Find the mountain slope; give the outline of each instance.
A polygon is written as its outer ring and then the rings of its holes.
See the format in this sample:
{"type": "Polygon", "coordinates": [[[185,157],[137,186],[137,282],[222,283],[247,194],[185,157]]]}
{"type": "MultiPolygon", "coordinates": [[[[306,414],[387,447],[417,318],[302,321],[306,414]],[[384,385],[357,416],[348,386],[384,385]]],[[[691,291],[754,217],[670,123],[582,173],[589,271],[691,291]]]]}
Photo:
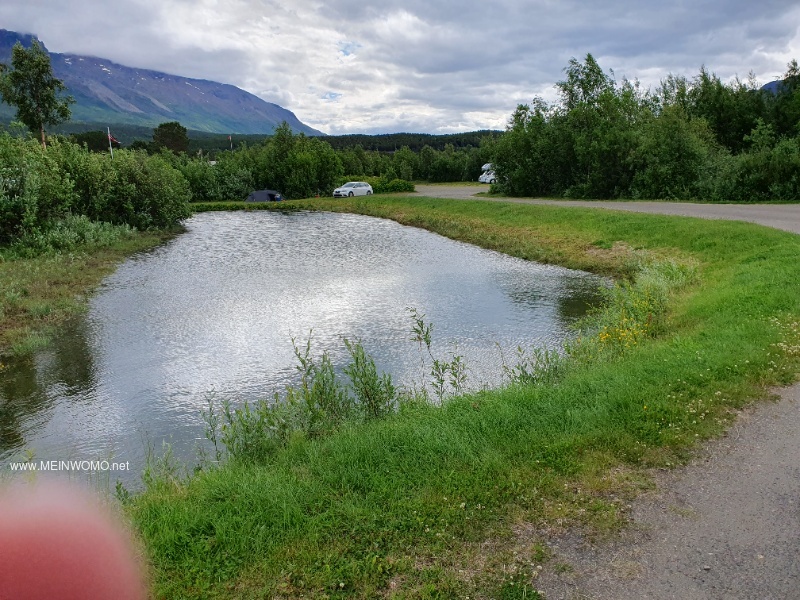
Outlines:
{"type": "MultiPolygon", "coordinates": [[[[308,135],[324,135],[304,124],[290,111],[231,85],[204,80],[186,78],[150,70],[131,68],[100,58],[69,54],[49,53],[55,76],[63,81],[76,102],[71,108],[73,122],[124,124],[154,127],[163,122],[177,121],[189,129],[217,133],[268,134],[285,120],[295,132],[302,132],[308,135]]],[[[36,37],[0,29],[0,62],[10,64],[11,49],[18,40],[27,48],[36,37]]],[[[6,119],[14,114],[13,108],[0,103],[0,116],[6,119]]]]}

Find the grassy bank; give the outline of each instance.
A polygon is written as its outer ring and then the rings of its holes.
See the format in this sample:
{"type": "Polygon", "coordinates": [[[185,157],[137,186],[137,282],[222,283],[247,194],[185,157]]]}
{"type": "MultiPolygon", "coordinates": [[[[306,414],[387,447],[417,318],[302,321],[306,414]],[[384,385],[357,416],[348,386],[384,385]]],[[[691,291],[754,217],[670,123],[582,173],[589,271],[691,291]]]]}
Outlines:
{"type": "Polygon", "coordinates": [[[643,264],[692,265],[694,281],[672,291],[658,327],[643,334],[630,321],[638,297],[608,318],[555,385],[515,385],[453,399],[438,407],[411,404],[387,419],[347,427],[315,441],[296,434],[282,450],[262,460],[234,461],[220,468],[203,470],[184,483],[173,478],[169,463],[154,465],[145,492],[127,500],[127,508],[150,553],[154,594],[166,598],[346,597],[443,598],[458,597],[533,598],[537,568],[547,561],[545,533],[574,523],[599,536],[624,522],[626,499],[648,484],[644,467],[671,465],[686,459],[696,441],[722,432],[745,402],[767,396],[769,386],[794,380],[800,358],[800,237],[748,224],[542,206],[375,196],[367,200],[317,200],[264,207],[346,211],[384,217],[523,258],[615,275],[641,284],[643,264]]]}
{"type": "Polygon", "coordinates": [[[130,232],[125,235],[114,236],[114,240],[100,246],[93,244],[78,246],[68,251],[50,252],[31,257],[8,250],[0,253],[0,356],[8,354],[26,354],[47,344],[49,337],[58,325],[85,308],[86,297],[126,256],[156,246],[167,238],[167,234],[130,232]]]}

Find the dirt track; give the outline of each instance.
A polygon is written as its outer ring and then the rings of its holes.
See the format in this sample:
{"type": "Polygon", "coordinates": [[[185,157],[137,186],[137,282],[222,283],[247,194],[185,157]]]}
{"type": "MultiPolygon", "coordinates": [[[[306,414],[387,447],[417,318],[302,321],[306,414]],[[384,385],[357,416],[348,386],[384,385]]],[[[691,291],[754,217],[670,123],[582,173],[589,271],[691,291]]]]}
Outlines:
{"type": "MultiPolygon", "coordinates": [[[[554,554],[534,585],[550,600],[779,600],[800,599],[800,383],[777,391],[781,397],[776,403],[761,403],[746,411],[725,437],[706,446],[689,466],[656,475],[657,489],[638,498],[632,506],[632,524],[616,539],[595,546],[574,532],[548,540],[554,554]]],[[[645,202],[586,202],[525,199],[502,199],[502,201],[622,210],[706,218],[748,221],[800,234],[800,205],[733,205],[645,202]]],[[[487,187],[416,186],[419,195],[466,199],[487,187]]]]}
{"type": "MultiPolygon", "coordinates": [[[[800,234],[800,204],[765,204],[753,205],[731,204],[696,204],[680,202],[628,201],[585,201],[518,198],[480,198],[487,201],[497,201],[552,205],[582,208],[596,208],[704,218],[712,219],[738,220],[756,223],[800,234]]],[[[464,199],[472,198],[477,192],[488,191],[489,186],[453,186],[417,185],[417,195],[425,196],[464,199]]]]}

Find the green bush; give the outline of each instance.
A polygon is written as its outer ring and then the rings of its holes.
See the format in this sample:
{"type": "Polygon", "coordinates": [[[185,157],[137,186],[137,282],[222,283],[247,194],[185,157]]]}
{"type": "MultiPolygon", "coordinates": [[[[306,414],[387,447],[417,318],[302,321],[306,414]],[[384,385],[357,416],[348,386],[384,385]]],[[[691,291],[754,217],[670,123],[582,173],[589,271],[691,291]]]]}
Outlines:
{"type": "Polygon", "coordinates": [[[90,152],[87,146],[82,146],[62,140],[52,140],[47,153],[69,177],[73,183],[75,194],[71,207],[72,213],[86,215],[89,219],[111,221],[110,215],[107,208],[110,202],[114,187],[114,173],[110,164],[110,156],[107,154],[90,152]]]}
{"type": "Polygon", "coordinates": [[[711,189],[711,198],[716,201],[730,201],[751,202],[775,200],[797,200],[800,196],[800,138],[785,138],[776,143],[774,147],[758,149],[750,152],[728,157],[719,163],[711,189]]]}
{"type": "Polygon", "coordinates": [[[226,200],[222,192],[223,189],[220,180],[221,169],[216,165],[204,159],[191,160],[187,159],[176,165],[188,183],[191,190],[193,202],[218,202],[226,200]]]}
{"type": "Polygon", "coordinates": [[[377,188],[373,187],[375,193],[386,193],[409,192],[415,192],[415,187],[412,182],[400,179],[393,179],[387,182],[383,180],[380,181],[377,188]]]}
{"type": "Polygon", "coordinates": [[[375,194],[406,192],[415,192],[415,187],[413,182],[395,178],[389,179],[384,176],[376,177],[350,176],[348,177],[339,177],[338,187],[349,181],[363,181],[371,185],[375,194]]]}
{"type": "Polygon", "coordinates": [[[59,138],[52,139],[46,151],[35,141],[19,139],[3,133],[0,137],[0,245],[26,248],[26,252],[67,250],[85,244],[106,243],[101,241],[112,230],[103,225],[91,225],[91,221],[134,227],[138,229],[159,229],[173,226],[189,215],[188,201],[191,195],[189,185],[181,173],[163,156],[149,156],[145,153],[120,150],[115,153],[113,159],[107,154],[89,152],[87,148],[59,138]]]}
{"type": "Polygon", "coordinates": [[[102,220],[118,223],[126,223],[139,229],[145,230],[171,227],[189,216],[190,212],[188,205],[191,195],[189,185],[184,177],[165,160],[159,156],[148,156],[145,152],[117,152],[110,164],[114,177],[109,195],[109,202],[102,216],[102,220]]]}
{"type": "Polygon", "coordinates": [[[716,151],[713,135],[703,120],[689,120],[678,107],[668,107],[661,115],[641,127],[631,161],[634,168],[634,173],[630,195],[635,198],[688,199],[698,196],[700,182],[711,153],[716,151]]]}
{"type": "Polygon", "coordinates": [[[40,144],[32,140],[19,140],[5,133],[0,136],[0,244],[10,244],[20,237],[45,228],[50,221],[66,215],[77,198],[72,181],[50,154],[44,151],[40,144]]]}

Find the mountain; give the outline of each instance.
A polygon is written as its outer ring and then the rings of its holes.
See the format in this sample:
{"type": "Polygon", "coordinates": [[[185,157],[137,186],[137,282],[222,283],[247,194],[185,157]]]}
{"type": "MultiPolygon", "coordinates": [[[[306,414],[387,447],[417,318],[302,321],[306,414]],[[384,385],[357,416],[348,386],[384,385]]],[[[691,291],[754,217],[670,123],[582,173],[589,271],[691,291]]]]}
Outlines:
{"type": "Polygon", "coordinates": [[[782,90],[784,86],[784,82],[781,80],[776,80],[778,81],[773,81],[763,85],[760,89],[763,91],[766,91],[776,95],[782,90]]]}
{"type": "MultiPolygon", "coordinates": [[[[325,135],[304,124],[290,111],[231,85],[206,80],[192,79],[150,70],[127,67],[105,59],[71,54],[49,53],[54,75],[63,81],[76,103],[71,106],[72,122],[106,126],[117,124],[136,125],[152,128],[163,122],[177,121],[190,130],[228,134],[269,134],[285,120],[294,132],[309,135],[325,135]]],[[[0,63],[10,64],[12,47],[18,41],[28,48],[36,37],[0,29],[0,63]]],[[[14,108],[0,102],[0,119],[7,121],[15,115],[14,108]]]]}

